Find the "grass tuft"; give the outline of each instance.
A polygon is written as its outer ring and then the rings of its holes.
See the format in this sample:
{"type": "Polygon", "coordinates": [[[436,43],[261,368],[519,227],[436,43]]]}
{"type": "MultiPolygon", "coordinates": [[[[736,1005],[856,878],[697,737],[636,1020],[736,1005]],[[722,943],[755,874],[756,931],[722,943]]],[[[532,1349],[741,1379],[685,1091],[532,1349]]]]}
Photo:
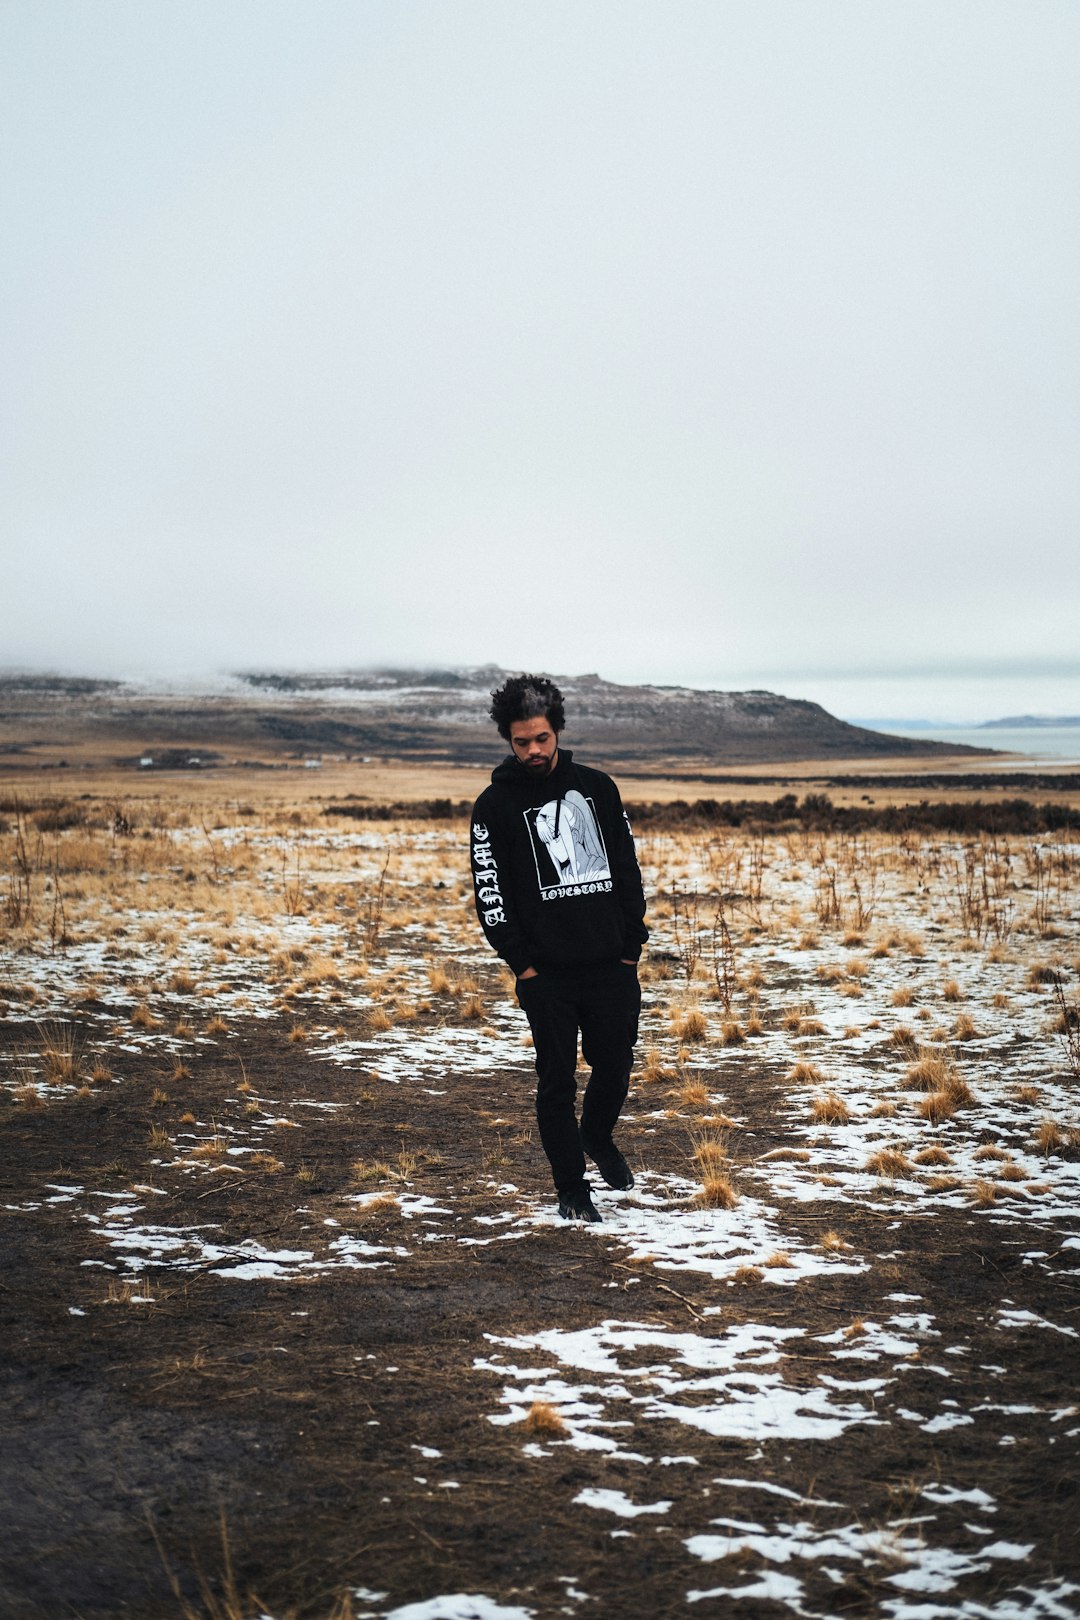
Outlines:
{"type": "Polygon", "coordinates": [[[706,1040],[708,1033],[708,1023],[704,1013],[700,1007],[694,1006],[675,1012],[672,1017],[672,1029],[677,1038],[685,1042],[700,1042],[706,1040]]]}
{"type": "Polygon", "coordinates": [[[894,1148],[884,1148],[875,1153],[868,1159],[864,1168],[869,1172],[887,1179],[892,1179],[908,1174],[911,1169],[911,1162],[901,1150],[894,1148]]]}
{"type": "Polygon", "coordinates": [[[1035,1133],[1035,1145],[1037,1150],[1045,1156],[1060,1152],[1065,1146],[1067,1141],[1066,1134],[1054,1120],[1047,1118],[1041,1122],[1035,1133]]]}
{"type": "Polygon", "coordinates": [[[695,1207],[730,1210],[736,1207],[739,1201],[730,1173],[718,1170],[714,1170],[704,1175],[702,1188],[692,1201],[695,1207]]]}
{"type": "Polygon", "coordinates": [[[729,1158],[727,1133],[723,1131],[703,1130],[693,1138],[693,1148],[692,1157],[704,1177],[723,1173],[729,1158]]]}
{"type": "Polygon", "coordinates": [[[526,1432],[552,1437],[561,1437],[569,1433],[568,1426],[556,1407],[547,1401],[537,1400],[532,1403],[523,1421],[526,1432]]]}
{"type": "Polygon", "coordinates": [[[829,1092],[823,1097],[813,1099],[811,1103],[811,1114],[815,1122],[832,1125],[849,1123],[852,1115],[845,1101],[834,1092],[829,1092]]]}

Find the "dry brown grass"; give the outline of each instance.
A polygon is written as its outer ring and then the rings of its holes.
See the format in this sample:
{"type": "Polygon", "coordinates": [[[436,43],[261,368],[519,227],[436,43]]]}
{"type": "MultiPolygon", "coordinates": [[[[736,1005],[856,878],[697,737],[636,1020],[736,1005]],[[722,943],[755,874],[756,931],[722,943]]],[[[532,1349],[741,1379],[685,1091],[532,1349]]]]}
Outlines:
{"type": "Polygon", "coordinates": [[[215,1134],[212,1138],[190,1150],[188,1157],[195,1160],[216,1161],[222,1159],[227,1151],[227,1141],[219,1135],[215,1134]]]}
{"type": "Polygon", "coordinates": [[[1066,1145],[1067,1139],[1066,1134],[1055,1120],[1048,1118],[1041,1122],[1035,1133],[1035,1146],[1038,1152],[1046,1156],[1059,1153],[1066,1145]]]}
{"type": "Polygon", "coordinates": [[[945,1055],[924,1052],[907,1068],[902,1084],[904,1089],[929,1092],[948,1089],[953,1083],[957,1072],[954,1065],[945,1055]]]}
{"type": "Polygon", "coordinates": [[[144,1276],[139,1282],[129,1279],[110,1279],[103,1304],[119,1304],[144,1303],[153,1301],[154,1297],[149,1278],[144,1276]]]}
{"type": "Polygon", "coordinates": [[[645,1053],[645,1063],[638,1073],[638,1077],[643,1083],[651,1084],[663,1081],[671,1081],[677,1078],[675,1069],[662,1061],[659,1050],[655,1047],[647,1047],[645,1053]]]}
{"type": "Polygon", "coordinates": [[[866,1161],[865,1170],[886,1179],[893,1179],[910,1174],[912,1168],[911,1162],[902,1150],[895,1148],[882,1148],[875,1153],[866,1161]]]}
{"type": "Polygon", "coordinates": [[[671,1022],[673,1033],[681,1041],[694,1043],[704,1041],[708,1035],[708,1022],[705,1014],[699,1006],[693,1006],[683,1009],[678,1009],[673,1012],[671,1022]]]}
{"type": "Polygon", "coordinates": [[[278,1174],[284,1171],[285,1166],[281,1160],[271,1153],[266,1151],[260,1151],[251,1155],[247,1162],[251,1168],[261,1170],[269,1174],[278,1174]]]}
{"type": "Polygon", "coordinates": [[[819,1084],[825,1082],[826,1077],[822,1071],[816,1064],[806,1061],[798,1061],[789,1070],[785,1078],[791,1083],[798,1084],[819,1084]]]}
{"type": "Polygon", "coordinates": [[[852,1245],[833,1229],[828,1229],[819,1240],[819,1246],[827,1252],[836,1253],[850,1250],[852,1245]]]}
{"type": "Polygon", "coordinates": [[[783,1250],[778,1250],[766,1258],[763,1264],[766,1269],[782,1269],[791,1268],[795,1265],[789,1253],[783,1250]]]}
{"type": "Polygon", "coordinates": [[[569,1433],[568,1426],[556,1407],[547,1401],[537,1400],[532,1403],[523,1421],[523,1426],[527,1432],[550,1437],[562,1437],[569,1433]]]}
{"type": "Polygon", "coordinates": [[[694,1197],[692,1201],[694,1207],[729,1210],[735,1208],[739,1199],[731,1174],[727,1172],[717,1170],[703,1176],[703,1184],[701,1189],[694,1197]]]}
{"type": "Polygon", "coordinates": [[[890,994],[890,1003],[895,1007],[904,1007],[911,1006],[915,1000],[915,990],[909,985],[897,986],[890,994]]]}
{"type": "Polygon", "coordinates": [[[825,984],[840,984],[847,976],[846,970],[843,965],[835,963],[820,964],[815,971],[816,977],[825,984]]]}
{"type": "Polygon", "coordinates": [[[80,1063],[75,1030],[69,1025],[55,1023],[38,1027],[41,1040],[41,1055],[44,1061],[46,1080],[52,1084],[75,1084],[80,1077],[80,1063]]]}
{"type": "Polygon", "coordinates": [[[710,1096],[707,1088],[703,1082],[688,1079],[680,1086],[671,1093],[672,1098],[679,1106],[694,1108],[705,1108],[709,1106],[710,1096]]]}
{"type": "Polygon", "coordinates": [[[816,1123],[833,1125],[849,1123],[851,1114],[845,1101],[834,1092],[829,1092],[823,1097],[813,1099],[811,1103],[811,1116],[816,1123]]]}
{"type": "Polygon", "coordinates": [[[935,1145],[923,1149],[914,1155],[914,1162],[922,1166],[940,1166],[952,1163],[952,1156],[942,1147],[935,1145]]]}
{"type": "Polygon", "coordinates": [[[358,1215],[367,1216],[400,1212],[401,1207],[399,1197],[395,1194],[387,1192],[368,1199],[356,1206],[358,1215]]]}
{"type": "Polygon", "coordinates": [[[702,1129],[692,1137],[692,1157],[703,1177],[723,1171],[729,1159],[729,1141],[727,1132],[722,1130],[702,1129]]]}

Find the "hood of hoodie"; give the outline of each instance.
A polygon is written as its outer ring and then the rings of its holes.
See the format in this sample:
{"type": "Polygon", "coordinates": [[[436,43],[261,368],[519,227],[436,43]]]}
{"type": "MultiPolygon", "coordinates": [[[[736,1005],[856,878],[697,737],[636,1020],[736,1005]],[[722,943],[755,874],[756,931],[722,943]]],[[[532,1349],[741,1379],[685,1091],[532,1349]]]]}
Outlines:
{"type": "Polygon", "coordinates": [[[558,760],[554,771],[542,777],[534,777],[518,760],[515,755],[508,755],[492,772],[491,783],[509,786],[527,802],[542,803],[550,799],[563,797],[574,781],[571,769],[573,756],[571,750],[560,747],[558,751],[558,760]]]}

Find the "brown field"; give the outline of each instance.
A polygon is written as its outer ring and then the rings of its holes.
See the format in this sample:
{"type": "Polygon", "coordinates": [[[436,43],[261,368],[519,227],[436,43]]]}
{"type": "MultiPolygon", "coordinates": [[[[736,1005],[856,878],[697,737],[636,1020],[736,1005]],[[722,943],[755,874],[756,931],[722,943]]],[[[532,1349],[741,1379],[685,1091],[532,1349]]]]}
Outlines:
{"type": "MultiPolygon", "coordinates": [[[[558,1222],[532,1119],[531,1055],[509,981],[475,929],[461,820],[355,821],[322,813],[348,793],[384,802],[471,798],[487,771],[357,765],[174,774],[81,768],[14,771],[0,783],[0,1168],[4,1222],[0,1610],[6,1618],[395,1616],[402,1620],[548,1620],[563,1613],[993,1619],[1080,1614],[1080,1025],[1080,839],[1072,837],[643,830],[637,842],[651,902],[638,1065],[619,1140],[638,1180],[629,1194],[597,1191],[604,1224],[587,1230],[558,1222]]],[[[753,789],[621,773],[628,800],[753,796],[753,789]]],[[[785,771],[800,794],[840,769],[785,771]]]]}
{"type": "MultiPolygon", "coordinates": [[[[0,801],[16,796],[35,802],[78,795],[157,806],[176,799],[196,804],[254,803],[260,806],[318,807],[351,797],[375,805],[443,799],[470,803],[487,784],[500,752],[497,739],[488,760],[475,766],[375,760],[369,763],[323,757],[315,768],[267,750],[256,766],[221,766],[183,771],[144,770],[106,763],[101,746],[83,741],[33,751],[16,769],[0,764],[0,801]]],[[[1053,790],[1038,787],[1038,775],[1003,753],[989,766],[985,758],[897,758],[788,761],[728,768],[704,763],[696,773],[682,761],[666,767],[645,762],[616,772],[625,800],[664,804],[701,799],[775,799],[786,793],[826,792],[836,805],[962,802],[1023,794],[1080,808],[1080,767],[1053,770],[1053,790]],[[1020,788],[1011,780],[1017,771],[1037,784],[1020,788]]]]}

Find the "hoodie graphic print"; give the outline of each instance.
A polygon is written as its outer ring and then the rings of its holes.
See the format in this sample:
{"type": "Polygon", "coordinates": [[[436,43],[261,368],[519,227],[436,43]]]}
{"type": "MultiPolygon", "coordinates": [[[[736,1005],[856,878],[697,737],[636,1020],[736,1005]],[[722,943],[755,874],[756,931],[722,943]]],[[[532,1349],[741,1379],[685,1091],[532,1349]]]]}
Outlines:
{"type": "Polygon", "coordinates": [[[645,902],[632,836],[615,783],[602,772],[575,765],[569,750],[560,750],[555,772],[537,781],[511,755],[493,772],[491,785],[478,799],[473,813],[471,846],[477,915],[490,943],[517,976],[531,965],[538,969],[583,966],[621,959],[636,960],[649,933],[644,925],[645,902]]]}
{"type": "Polygon", "coordinates": [[[611,892],[612,882],[607,855],[594,807],[580,792],[572,788],[564,797],[549,800],[537,810],[523,812],[532,835],[538,882],[543,900],[547,900],[581,893],[611,892]],[[603,891],[594,886],[603,883],[603,891]]]}

